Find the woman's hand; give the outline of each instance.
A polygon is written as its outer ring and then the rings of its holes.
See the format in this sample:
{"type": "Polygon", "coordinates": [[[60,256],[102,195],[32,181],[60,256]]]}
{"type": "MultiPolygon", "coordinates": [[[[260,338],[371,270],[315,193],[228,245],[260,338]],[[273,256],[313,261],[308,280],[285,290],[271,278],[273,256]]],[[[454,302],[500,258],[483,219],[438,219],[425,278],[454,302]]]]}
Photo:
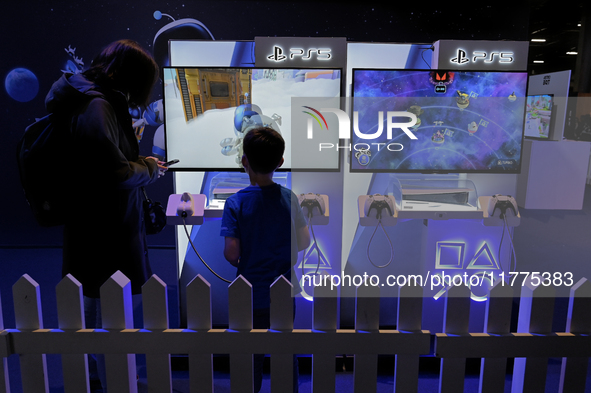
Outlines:
{"type": "Polygon", "coordinates": [[[164,176],[164,175],[168,169],[168,167],[164,166],[164,161],[160,161],[155,157],[149,156],[151,157],[146,157],[146,159],[151,159],[155,161],[157,163],[159,171],[158,177],[160,178],[160,177],[164,176]]]}

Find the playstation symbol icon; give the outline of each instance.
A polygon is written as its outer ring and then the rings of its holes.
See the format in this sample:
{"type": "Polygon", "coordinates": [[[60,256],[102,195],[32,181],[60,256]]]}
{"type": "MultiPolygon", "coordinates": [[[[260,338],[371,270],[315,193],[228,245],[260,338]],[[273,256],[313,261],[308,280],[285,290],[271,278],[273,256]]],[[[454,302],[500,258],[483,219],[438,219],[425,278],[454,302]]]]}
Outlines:
{"type": "Polygon", "coordinates": [[[458,54],[456,58],[451,59],[451,62],[459,64],[463,64],[467,62],[469,62],[469,60],[466,56],[466,52],[464,50],[460,49],[458,50],[458,54]]]}
{"type": "Polygon", "coordinates": [[[269,61],[270,60],[273,60],[277,62],[285,60],[288,57],[284,55],[283,56],[283,51],[281,47],[275,46],[274,47],[274,52],[273,54],[268,56],[269,61]]]}

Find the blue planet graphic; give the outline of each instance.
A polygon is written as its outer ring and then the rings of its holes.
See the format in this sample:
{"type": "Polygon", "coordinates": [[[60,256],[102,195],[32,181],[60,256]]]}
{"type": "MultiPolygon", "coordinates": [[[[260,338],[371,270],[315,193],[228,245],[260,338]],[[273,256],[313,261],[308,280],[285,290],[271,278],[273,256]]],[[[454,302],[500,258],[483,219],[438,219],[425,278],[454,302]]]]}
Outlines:
{"type": "Polygon", "coordinates": [[[39,90],[39,83],[37,77],[30,70],[23,68],[16,68],[9,72],[5,80],[5,88],[10,97],[19,102],[27,102],[32,100],[37,94],[39,90]]]}

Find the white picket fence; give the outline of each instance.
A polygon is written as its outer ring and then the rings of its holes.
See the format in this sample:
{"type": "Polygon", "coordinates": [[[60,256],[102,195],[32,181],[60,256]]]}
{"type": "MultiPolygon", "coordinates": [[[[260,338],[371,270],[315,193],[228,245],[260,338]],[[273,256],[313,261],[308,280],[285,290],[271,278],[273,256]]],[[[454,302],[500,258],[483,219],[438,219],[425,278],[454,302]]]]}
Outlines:
{"type": "MultiPolygon", "coordinates": [[[[270,353],[272,393],[292,391],[292,354],[312,354],[312,388],[314,392],[335,392],[335,354],[354,354],[354,392],[377,391],[377,354],[396,354],[394,392],[418,392],[419,356],[430,352],[430,332],[421,330],[422,287],[402,287],[399,292],[397,330],[379,330],[379,287],[359,287],[357,291],[355,330],[337,329],[337,298],[329,287],[315,287],[313,329],[293,329],[293,307],[290,283],[281,276],[271,287],[271,330],[252,329],[252,292],[250,284],[240,276],[229,287],[229,329],[212,329],[210,287],[206,280],[198,275],[187,287],[187,329],[169,329],[166,285],[155,275],[142,287],[144,329],[133,329],[131,286],[128,279],[118,271],[101,289],[103,329],[85,329],[81,286],[71,275],[64,278],[57,287],[58,328],[48,329],[42,326],[40,287],[30,276],[24,275],[13,287],[16,329],[4,329],[0,311],[0,393],[10,392],[6,357],[19,355],[23,393],[48,393],[46,354],[61,354],[65,393],[89,392],[87,353],[105,353],[109,393],[137,393],[135,354],[146,354],[148,392],[159,393],[172,392],[170,354],[188,354],[190,392],[214,392],[212,354],[229,354],[231,392],[252,392],[252,353],[270,353]]],[[[439,392],[463,392],[466,358],[482,358],[479,391],[484,392],[502,392],[505,382],[507,358],[515,358],[511,392],[544,392],[548,358],[563,358],[559,392],[584,392],[588,359],[591,355],[591,283],[582,278],[571,290],[566,333],[551,332],[555,288],[527,284],[522,287],[517,334],[509,332],[512,298],[511,287],[497,283],[491,290],[486,311],[485,332],[469,333],[470,291],[464,287],[451,288],[446,297],[443,332],[436,334],[435,353],[441,359],[439,392]]]]}

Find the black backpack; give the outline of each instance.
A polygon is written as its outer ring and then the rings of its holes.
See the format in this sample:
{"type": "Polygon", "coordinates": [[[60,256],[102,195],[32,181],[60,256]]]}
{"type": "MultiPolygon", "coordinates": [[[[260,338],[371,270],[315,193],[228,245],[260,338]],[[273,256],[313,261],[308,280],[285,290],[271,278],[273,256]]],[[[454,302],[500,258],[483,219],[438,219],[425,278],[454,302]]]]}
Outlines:
{"type": "Polygon", "coordinates": [[[17,146],[17,160],[22,186],[27,200],[38,223],[45,227],[65,224],[68,199],[74,198],[68,185],[72,180],[60,166],[63,158],[67,157],[72,145],[71,128],[71,114],[61,116],[52,113],[42,118],[38,119],[26,128],[23,136],[17,146]]]}

